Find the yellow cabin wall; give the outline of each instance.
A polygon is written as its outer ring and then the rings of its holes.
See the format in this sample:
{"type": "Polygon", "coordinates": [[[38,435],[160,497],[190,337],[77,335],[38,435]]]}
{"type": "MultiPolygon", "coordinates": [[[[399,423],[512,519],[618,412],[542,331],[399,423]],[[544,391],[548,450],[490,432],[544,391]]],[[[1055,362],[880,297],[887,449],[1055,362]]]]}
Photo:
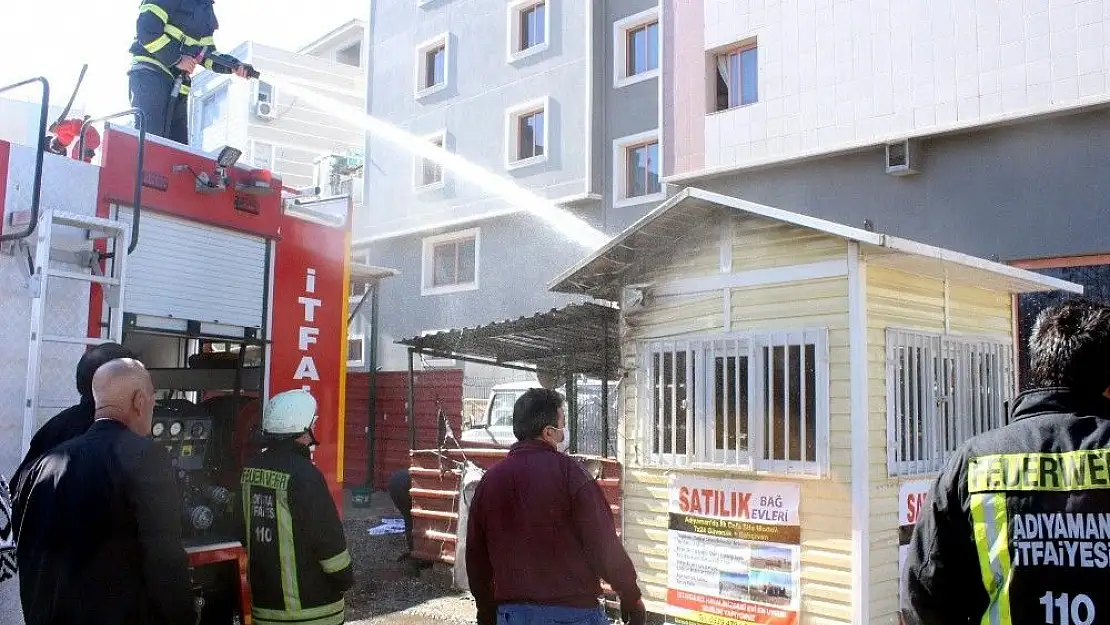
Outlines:
{"type": "MultiPolygon", "coordinates": [[[[843,276],[771,285],[730,289],[728,313],[732,331],[824,327],[829,329],[830,387],[829,475],[825,478],[792,478],[738,471],[646,467],[642,460],[643,425],[650,417],[641,414],[637,398],[638,341],[654,338],[691,336],[725,332],[725,299],[723,291],[648,299],[645,308],[622,319],[622,365],[627,374],[621,386],[622,411],[618,455],[624,465],[623,539],[637,569],[650,611],[664,613],[667,579],[667,504],[666,475],[670,470],[751,480],[778,480],[801,484],[801,612],[803,625],[822,625],[851,622],[852,558],[850,398],[848,332],[848,278],[843,276]]],[[[723,250],[731,250],[733,273],[847,258],[848,244],[843,239],[760,218],[731,216],[713,236],[688,237],[671,258],[658,259],[642,280],[658,283],[720,274],[723,250]]]]}
{"type": "MultiPolygon", "coordinates": [[[[871,548],[869,563],[870,622],[874,624],[897,625],[899,600],[898,537],[899,487],[902,482],[933,478],[932,474],[890,478],[887,466],[886,347],[885,330],[892,327],[942,333],[945,329],[945,301],[943,280],[914,275],[868,262],[864,255],[863,264],[866,280],[868,353],[869,440],[870,540],[871,548]]],[[[966,335],[983,335],[999,338],[1012,337],[1012,299],[1008,292],[952,285],[948,295],[950,333],[966,335]]]]}

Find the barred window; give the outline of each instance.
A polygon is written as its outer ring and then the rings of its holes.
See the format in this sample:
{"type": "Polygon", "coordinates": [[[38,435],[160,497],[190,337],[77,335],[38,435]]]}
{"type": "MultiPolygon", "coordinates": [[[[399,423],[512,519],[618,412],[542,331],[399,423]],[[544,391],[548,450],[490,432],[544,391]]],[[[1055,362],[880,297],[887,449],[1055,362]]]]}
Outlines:
{"type": "Polygon", "coordinates": [[[940,471],[961,443],[974,436],[1007,424],[1006,404],[1013,396],[1013,351],[1011,343],[978,337],[963,337],[890,329],[887,333],[887,387],[888,469],[891,476],[906,476],[940,471]]]}
{"type": "Polygon", "coordinates": [[[826,471],[828,440],[828,374],[827,333],[824,329],[787,332],[733,333],[719,337],[644,342],[642,349],[644,368],[641,390],[645,413],[651,416],[644,436],[649,463],[660,465],[712,465],[773,472],[820,475],[826,471]]]}

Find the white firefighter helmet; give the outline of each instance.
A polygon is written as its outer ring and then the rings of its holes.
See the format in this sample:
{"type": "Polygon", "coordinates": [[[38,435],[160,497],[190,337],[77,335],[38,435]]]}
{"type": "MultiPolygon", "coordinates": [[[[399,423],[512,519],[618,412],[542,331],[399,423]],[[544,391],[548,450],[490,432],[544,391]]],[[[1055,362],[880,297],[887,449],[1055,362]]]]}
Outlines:
{"type": "Polygon", "coordinates": [[[280,393],[272,397],[265,407],[261,425],[263,434],[273,436],[297,436],[309,431],[316,418],[317,402],[308,391],[297,389],[280,393]]]}

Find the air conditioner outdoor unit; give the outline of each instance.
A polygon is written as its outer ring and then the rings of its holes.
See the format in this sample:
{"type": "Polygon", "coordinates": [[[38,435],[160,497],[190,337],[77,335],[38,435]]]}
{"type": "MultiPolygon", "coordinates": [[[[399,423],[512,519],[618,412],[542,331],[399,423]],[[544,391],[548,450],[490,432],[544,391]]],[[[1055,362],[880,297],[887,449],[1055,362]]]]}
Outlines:
{"type": "Polygon", "coordinates": [[[261,118],[272,119],[274,116],[273,103],[266,101],[258,101],[256,104],[256,115],[261,118]]]}
{"type": "Polygon", "coordinates": [[[886,173],[895,176],[904,176],[918,174],[919,168],[920,149],[918,141],[908,139],[899,142],[889,143],[885,146],[885,165],[886,173]]]}

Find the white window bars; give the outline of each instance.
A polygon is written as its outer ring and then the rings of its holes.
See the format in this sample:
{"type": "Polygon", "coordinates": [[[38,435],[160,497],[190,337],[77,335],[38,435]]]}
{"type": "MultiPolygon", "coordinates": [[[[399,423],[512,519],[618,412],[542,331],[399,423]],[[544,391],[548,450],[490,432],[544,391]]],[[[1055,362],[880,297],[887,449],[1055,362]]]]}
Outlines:
{"type": "Polygon", "coordinates": [[[640,391],[645,414],[651,415],[644,435],[647,463],[666,466],[710,465],[789,474],[824,475],[828,466],[829,410],[829,372],[827,331],[820,328],[794,331],[762,333],[732,333],[716,337],[651,341],[643,343],[640,391]]]}
{"type": "Polygon", "coordinates": [[[888,329],[886,335],[888,469],[890,476],[906,476],[940,471],[957,447],[969,438],[1008,423],[1005,405],[1013,397],[1013,349],[1011,343],[979,337],[962,337],[888,329]]]}

